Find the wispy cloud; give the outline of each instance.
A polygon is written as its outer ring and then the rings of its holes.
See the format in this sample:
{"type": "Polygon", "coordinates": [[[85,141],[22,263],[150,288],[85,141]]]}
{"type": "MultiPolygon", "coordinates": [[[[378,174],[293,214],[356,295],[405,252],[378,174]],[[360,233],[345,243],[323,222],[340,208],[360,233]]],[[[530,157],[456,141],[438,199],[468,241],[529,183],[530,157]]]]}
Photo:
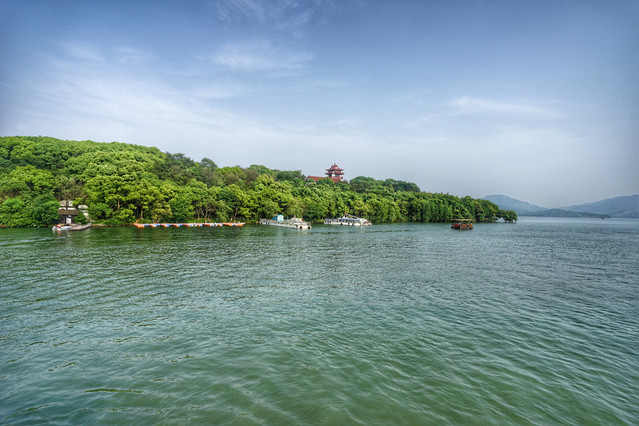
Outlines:
{"type": "Polygon", "coordinates": [[[257,0],[213,0],[212,2],[216,9],[219,19],[226,22],[239,22],[243,20],[252,20],[260,22],[264,22],[266,18],[265,8],[261,1],[257,0]]]}
{"type": "Polygon", "coordinates": [[[75,61],[80,61],[90,63],[101,63],[106,61],[106,59],[103,52],[95,48],[93,45],[81,42],[70,42],[61,42],[59,56],[64,56],[74,60],[75,61]]]}
{"type": "Polygon", "coordinates": [[[530,103],[501,101],[473,98],[465,96],[450,101],[448,105],[456,110],[457,113],[468,114],[505,114],[533,118],[557,118],[559,114],[555,111],[550,110],[530,103]]]}
{"type": "Polygon", "coordinates": [[[285,32],[289,32],[295,36],[300,36],[307,26],[320,11],[330,6],[330,2],[314,0],[212,0],[220,20],[229,23],[240,23],[247,22],[267,25],[273,29],[285,32]]]}
{"type": "Polygon", "coordinates": [[[140,64],[152,62],[155,58],[154,56],[145,51],[141,49],[128,46],[121,46],[123,47],[118,47],[113,50],[113,54],[120,63],[127,64],[140,64]]]}
{"type": "Polygon", "coordinates": [[[285,71],[298,70],[304,68],[309,61],[313,59],[313,55],[305,52],[292,52],[276,47],[268,41],[264,40],[251,41],[251,42],[232,44],[228,44],[222,47],[215,56],[215,61],[219,64],[232,70],[251,71],[285,71]]]}
{"type": "MultiPolygon", "coordinates": [[[[74,140],[120,141],[153,146],[172,152],[183,152],[187,141],[189,154],[213,157],[222,165],[252,162],[268,164],[279,160],[254,149],[257,143],[286,145],[310,138],[320,143],[317,129],[310,129],[303,125],[279,124],[244,109],[236,110],[224,100],[242,88],[229,88],[213,79],[203,80],[198,76],[197,87],[190,81],[168,78],[154,69],[152,64],[141,61],[126,63],[116,60],[120,51],[99,49],[92,45],[70,43],[55,53],[41,56],[39,69],[23,73],[12,87],[7,104],[15,103],[16,98],[30,98],[28,108],[5,110],[6,127],[2,130],[7,134],[39,134],[74,140]]],[[[136,57],[146,58],[144,51],[134,51],[136,57]]]]}

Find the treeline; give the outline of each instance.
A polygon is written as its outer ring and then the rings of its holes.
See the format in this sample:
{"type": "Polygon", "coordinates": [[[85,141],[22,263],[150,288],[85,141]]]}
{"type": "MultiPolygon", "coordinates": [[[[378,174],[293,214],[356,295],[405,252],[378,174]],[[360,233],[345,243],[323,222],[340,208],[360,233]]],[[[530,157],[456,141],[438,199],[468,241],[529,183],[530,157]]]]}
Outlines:
{"type": "Polygon", "coordinates": [[[109,225],[119,225],[137,222],[240,221],[249,222],[279,214],[301,217],[314,222],[348,213],[367,218],[376,223],[407,222],[446,222],[458,218],[472,218],[478,221],[494,221],[501,217],[510,222],[517,219],[515,212],[502,210],[490,201],[443,194],[423,192],[413,183],[389,179],[381,181],[366,177],[357,177],[348,182],[335,183],[329,179],[311,182],[299,171],[278,171],[257,164],[249,167],[218,167],[213,160],[206,158],[196,162],[182,154],[163,153],[156,148],[113,142],[67,141],[46,137],[1,137],[0,142],[0,226],[21,227],[50,225],[58,221],[59,200],[73,200],[74,205],[87,204],[91,220],[109,225]]]}

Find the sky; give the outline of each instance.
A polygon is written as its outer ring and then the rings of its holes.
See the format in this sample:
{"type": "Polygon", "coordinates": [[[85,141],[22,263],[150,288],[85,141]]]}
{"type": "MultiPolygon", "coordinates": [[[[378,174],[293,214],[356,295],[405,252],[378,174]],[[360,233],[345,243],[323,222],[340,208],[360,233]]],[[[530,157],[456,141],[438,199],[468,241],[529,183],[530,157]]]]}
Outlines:
{"type": "Polygon", "coordinates": [[[1,0],[0,5],[0,136],[47,136],[70,140],[116,141],[156,147],[165,152],[182,153],[197,161],[210,157],[219,167],[260,165],[279,170],[299,170],[306,175],[320,175],[335,162],[344,169],[346,180],[359,176],[415,182],[422,190],[475,198],[498,193],[546,207],[560,207],[639,192],[639,0],[594,1],[588,0],[483,0],[379,1],[349,0],[227,0],[123,1],[1,0]]]}

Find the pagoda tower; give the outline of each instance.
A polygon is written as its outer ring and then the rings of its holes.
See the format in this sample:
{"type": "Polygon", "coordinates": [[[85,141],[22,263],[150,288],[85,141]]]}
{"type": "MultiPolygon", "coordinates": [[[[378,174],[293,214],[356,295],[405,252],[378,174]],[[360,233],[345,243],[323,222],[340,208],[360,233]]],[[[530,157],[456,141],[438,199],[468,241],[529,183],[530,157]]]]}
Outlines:
{"type": "Polygon", "coordinates": [[[343,176],[344,174],[343,169],[339,168],[340,167],[335,164],[334,164],[328,169],[326,169],[326,176],[332,179],[333,181],[338,182],[343,180],[343,176]]]}

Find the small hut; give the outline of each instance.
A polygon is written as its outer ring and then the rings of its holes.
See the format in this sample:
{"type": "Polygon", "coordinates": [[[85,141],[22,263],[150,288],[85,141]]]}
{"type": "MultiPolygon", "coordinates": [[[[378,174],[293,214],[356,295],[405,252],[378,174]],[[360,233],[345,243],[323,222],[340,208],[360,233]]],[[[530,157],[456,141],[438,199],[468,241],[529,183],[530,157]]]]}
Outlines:
{"type": "Polygon", "coordinates": [[[73,218],[79,214],[79,210],[73,206],[73,202],[70,200],[60,200],[60,206],[58,212],[60,216],[61,223],[68,224],[73,224],[73,218]]]}

